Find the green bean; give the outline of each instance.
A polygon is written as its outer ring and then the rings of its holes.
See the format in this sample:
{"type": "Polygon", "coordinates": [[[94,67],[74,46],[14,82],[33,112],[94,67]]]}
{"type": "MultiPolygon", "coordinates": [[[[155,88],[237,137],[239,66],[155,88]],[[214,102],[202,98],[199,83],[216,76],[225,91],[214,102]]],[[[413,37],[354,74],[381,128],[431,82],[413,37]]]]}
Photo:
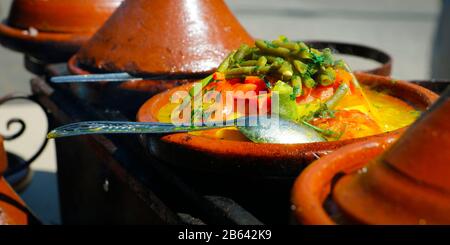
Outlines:
{"type": "Polygon", "coordinates": [[[317,79],[319,83],[323,86],[328,86],[332,84],[335,81],[331,79],[328,75],[324,74],[319,74],[318,78],[317,79]]]}
{"type": "Polygon", "coordinates": [[[276,62],[269,65],[272,67],[275,71],[275,69],[278,70],[284,62],[285,61],[281,62],[276,62]]]}
{"type": "Polygon", "coordinates": [[[314,57],[313,56],[308,49],[301,49],[297,51],[294,51],[292,54],[293,57],[300,59],[306,60],[310,60],[314,57]]]}
{"type": "Polygon", "coordinates": [[[265,56],[261,56],[258,60],[256,66],[260,67],[264,67],[267,63],[267,58],[265,56]]]}
{"type": "Polygon", "coordinates": [[[294,66],[299,73],[303,75],[307,72],[308,68],[308,66],[302,62],[298,60],[294,60],[293,62],[294,66]]]}
{"type": "Polygon", "coordinates": [[[281,64],[285,61],[284,59],[280,57],[270,56],[265,56],[267,59],[268,63],[272,64],[275,63],[281,64]]]}
{"type": "Polygon", "coordinates": [[[255,66],[247,66],[245,67],[233,68],[226,71],[226,75],[251,75],[256,71],[257,67],[255,66]]]}
{"type": "Polygon", "coordinates": [[[265,41],[261,40],[257,40],[255,43],[256,46],[263,52],[276,56],[282,56],[280,57],[288,58],[290,55],[290,50],[286,48],[280,47],[269,47],[267,43],[265,41]]]}
{"type": "Polygon", "coordinates": [[[257,66],[258,62],[257,60],[246,60],[248,61],[244,61],[239,64],[240,67],[251,66],[257,66]]]}
{"type": "Polygon", "coordinates": [[[292,51],[295,51],[300,50],[300,45],[298,43],[292,42],[287,42],[279,40],[276,40],[272,42],[275,46],[286,48],[292,51]]]}
{"type": "Polygon", "coordinates": [[[258,48],[254,48],[258,50],[256,51],[252,51],[251,55],[250,55],[249,59],[254,60],[258,60],[262,55],[259,49],[258,48]]]}
{"type": "Polygon", "coordinates": [[[332,66],[334,63],[334,58],[332,54],[332,52],[330,48],[326,48],[322,50],[324,59],[324,65],[327,66],[332,66]]]}
{"type": "Polygon", "coordinates": [[[300,121],[304,124],[304,125],[309,127],[315,130],[324,136],[329,137],[333,137],[337,135],[340,135],[336,132],[328,129],[323,129],[319,127],[313,125],[303,120],[300,121]]]}
{"type": "Polygon", "coordinates": [[[261,56],[261,52],[260,52],[259,48],[255,47],[251,47],[248,52],[244,58],[244,60],[256,60],[261,56]]]}
{"type": "Polygon", "coordinates": [[[289,80],[293,75],[292,65],[288,62],[286,60],[281,66],[278,71],[282,76],[282,79],[285,80],[289,80]]]}
{"type": "Polygon", "coordinates": [[[304,77],[303,80],[303,84],[308,88],[313,88],[317,85],[316,84],[315,80],[310,77],[304,77]]]}
{"type": "MultiPolygon", "coordinates": [[[[199,82],[202,84],[201,90],[207,86],[213,79],[213,74],[210,75],[199,82]]],[[[189,90],[189,93],[191,97],[196,97],[194,96],[198,94],[195,94],[195,86],[193,87],[189,90]]]]}
{"type": "Polygon", "coordinates": [[[350,73],[351,77],[352,77],[352,81],[351,81],[353,86],[358,89],[362,89],[362,88],[359,82],[354,74],[346,62],[342,60],[338,60],[337,62],[336,60],[335,66],[341,68],[350,73]]]}
{"type": "Polygon", "coordinates": [[[308,74],[311,76],[315,74],[319,71],[320,66],[319,66],[315,64],[310,63],[308,66],[308,74]]]}
{"type": "Polygon", "coordinates": [[[282,35],[281,34],[278,38],[279,41],[285,42],[289,42],[289,40],[286,36],[282,35]]]}
{"type": "Polygon", "coordinates": [[[325,69],[322,69],[320,75],[319,73],[318,79],[319,83],[324,86],[328,86],[335,82],[336,76],[336,74],[333,68],[331,67],[329,67],[325,69]]]}
{"type": "Polygon", "coordinates": [[[245,44],[243,44],[237,51],[234,55],[234,57],[233,57],[236,62],[240,62],[245,56],[251,52],[251,50],[249,46],[245,44]]]}
{"type": "Polygon", "coordinates": [[[276,73],[278,72],[278,71],[281,67],[283,63],[273,63],[271,64],[270,65],[270,71],[272,71],[276,73]]]}
{"type": "Polygon", "coordinates": [[[314,48],[310,48],[310,52],[318,56],[321,56],[322,54],[322,52],[314,48]]]}
{"type": "Polygon", "coordinates": [[[264,65],[266,66],[259,66],[257,69],[257,73],[258,75],[262,74],[266,74],[270,72],[268,71],[270,71],[272,67],[268,65],[264,65]]]}
{"type": "Polygon", "coordinates": [[[338,104],[345,96],[348,93],[349,89],[348,85],[344,83],[342,83],[337,89],[332,97],[327,101],[325,103],[328,109],[334,109],[338,104]]]}
{"type": "Polygon", "coordinates": [[[309,51],[309,47],[303,42],[299,42],[298,45],[299,43],[300,49],[303,49],[309,51]]]}
{"type": "Polygon", "coordinates": [[[302,94],[302,81],[300,77],[301,76],[294,75],[291,80],[291,81],[293,88],[293,99],[297,98],[298,96],[302,94]]]}
{"type": "Polygon", "coordinates": [[[236,52],[237,51],[232,51],[234,52],[231,52],[219,66],[217,70],[219,72],[225,72],[228,68],[229,67],[234,56],[236,52]]]}

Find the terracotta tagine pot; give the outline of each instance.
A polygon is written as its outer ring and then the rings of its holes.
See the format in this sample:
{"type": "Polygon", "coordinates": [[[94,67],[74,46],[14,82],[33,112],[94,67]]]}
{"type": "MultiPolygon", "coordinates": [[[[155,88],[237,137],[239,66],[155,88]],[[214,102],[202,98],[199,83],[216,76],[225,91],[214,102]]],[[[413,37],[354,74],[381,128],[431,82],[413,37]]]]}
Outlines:
{"type": "Polygon", "coordinates": [[[395,137],[375,140],[347,146],[317,161],[308,167],[297,180],[292,191],[292,199],[295,209],[294,214],[299,222],[305,224],[334,224],[340,221],[363,224],[450,224],[450,154],[447,150],[450,144],[450,90],[448,88],[437,103],[406,131],[404,135],[393,144],[395,137]],[[328,198],[332,199],[335,206],[334,211],[337,215],[324,209],[324,201],[328,198]],[[346,175],[336,180],[337,175],[341,173],[346,175]]]}
{"type": "MultiPolygon", "coordinates": [[[[127,82],[120,85],[114,84],[105,84],[98,86],[90,84],[89,87],[97,90],[94,95],[101,91],[103,98],[93,98],[90,102],[103,101],[110,95],[117,98],[117,94],[127,95],[134,107],[134,113],[141,104],[152,95],[161,91],[202,77],[214,71],[226,56],[233,50],[238,48],[242,43],[253,44],[253,40],[222,0],[211,1],[195,0],[134,0],[125,2],[93,37],[68,63],[69,70],[74,74],[81,74],[115,72],[124,72],[143,75],[160,75],[168,79],[153,81],[141,81],[127,82]],[[131,101],[138,101],[137,105],[131,101]]],[[[78,90],[86,91],[86,85],[72,85],[78,90]]]]}
{"type": "Polygon", "coordinates": [[[192,0],[134,0],[125,2],[100,30],[93,36],[92,40],[82,47],[75,57],[76,61],[75,65],[108,72],[118,72],[122,71],[139,74],[188,75],[197,74],[205,74],[213,72],[230,51],[237,48],[243,43],[252,44],[253,40],[234,16],[222,0],[212,1],[192,0]]]}
{"type": "Polygon", "coordinates": [[[0,24],[0,40],[1,44],[11,49],[24,53],[29,56],[42,62],[52,63],[57,62],[65,62],[88,40],[121,3],[124,0],[14,0],[10,9],[9,17],[0,24]]]}
{"type": "MultiPolygon", "coordinates": [[[[207,138],[186,133],[179,133],[157,137],[149,137],[150,152],[158,157],[177,166],[211,172],[227,174],[238,174],[269,177],[286,177],[293,178],[308,164],[317,158],[350,143],[366,141],[374,137],[374,136],[355,139],[305,144],[258,144],[250,142],[219,140],[207,138]]],[[[408,102],[417,109],[425,111],[437,98],[436,94],[422,87],[403,81],[393,82],[392,78],[360,73],[356,75],[361,83],[379,89],[390,91],[392,95],[408,102]]],[[[142,106],[137,115],[137,120],[142,122],[149,121],[156,121],[158,110],[167,103],[167,99],[174,90],[153,96],[142,106]]],[[[382,135],[387,136],[400,134],[401,129],[382,135]]]]}
{"type": "MultiPolygon", "coordinates": [[[[197,189],[204,192],[231,197],[249,210],[258,217],[264,217],[263,222],[273,224],[285,224],[289,217],[290,193],[294,180],[305,167],[315,160],[346,145],[356,142],[365,142],[374,138],[384,138],[398,135],[404,130],[400,130],[375,136],[356,139],[317,143],[288,145],[280,144],[259,144],[248,142],[212,139],[196,135],[183,133],[167,135],[160,137],[143,137],[146,146],[150,154],[165,162],[186,181],[197,189]]],[[[430,106],[438,96],[432,92],[416,85],[403,81],[395,81],[387,77],[358,73],[357,77],[362,83],[378,89],[391,91],[394,96],[407,101],[417,109],[424,110],[430,106]]],[[[169,91],[154,96],[141,107],[137,116],[137,121],[155,121],[159,108],[164,105],[174,90],[169,91]]],[[[188,85],[183,85],[188,89],[188,85]]]]}
{"type": "Polygon", "coordinates": [[[28,224],[28,214],[24,212],[19,208],[17,206],[25,207],[23,202],[20,198],[13,190],[5,180],[2,176],[7,166],[7,159],[3,144],[3,139],[4,138],[0,137],[0,225],[24,225],[28,224]]]}

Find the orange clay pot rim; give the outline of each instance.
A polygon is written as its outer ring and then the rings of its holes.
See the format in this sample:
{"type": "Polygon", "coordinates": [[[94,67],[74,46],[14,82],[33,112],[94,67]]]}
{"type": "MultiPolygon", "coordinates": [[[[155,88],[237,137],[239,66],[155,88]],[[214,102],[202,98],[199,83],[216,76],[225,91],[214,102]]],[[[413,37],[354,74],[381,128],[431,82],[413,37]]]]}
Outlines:
{"type": "MultiPolygon", "coordinates": [[[[300,146],[304,146],[306,150],[310,147],[320,151],[321,149],[326,150],[330,150],[325,146],[343,144],[347,144],[353,142],[358,142],[368,140],[374,137],[385,137],[402,132],[410,126],[408,126],[395,130],[374,135],[371,135],[363,137],[343,140],[320,142],[309,143],[293,144],[279,144],[263,143],[265,144],[258,143],[241,141],[225,140],[220,140],[222,142],[232,143],[234,145],[240,145],[243,147],[252,145],[256,145],[272,147],[286,146],[293,147],[300,146]]],[[[195,135],[186,133],[176,133],[161,137],[165,140],[169,136],[175,136],[179,141],[179,136],[188,134],[190,138],[199,140],[200,138],[204,144],[195,143],[191,143],[188,145],[195,144],[195,146],[206,150],[211,148],[207,146],[209,142],[217,142],[219,139],[214,139],[202,136],[195,135]]],[[[148,107],[153,105],[153,101],[159,96],[160,96],[166,92],[174,90],[180,87],[180,86],[174,88],[168,90],[157,94],[148,100],[139,108],[137,116],[137,121],[142,121],[139,116],[144,108],[148,107]]],[[[233,154],[237,154],[248,155],[249,153],[244,151],[240,151],[233,154]]],[[[215,149],[216,153],[219,153],[223,150],[222,153],[226,154],[226,150],[222,149],[215,149]]],[[[427,89],[413,84],[407,83],[409,85],[419,87],[428,91],[427,89]]],[[[386,76],[381,76],[368,74],[372,76],[384,77],[386,76]]],[[[397,82],[406,83],[405,81],[398,80],[397,82]]],[[[437,96],[432,99],[436,100],[437,96]]],[[[430,93],[435,94],[433,92],[429,91],[430,93]]],[[[173,143],[182,144],[177,142],[173,143]]],[[[180,85],[185,86],[187,85],[180,85]]]]}
{"type": "MultiPolygon", "coordinates": [[[[142,80],[145,81],[161,81],[161,82],[169,80],[175,81],[178,80],[195,80],[193,79],[199,80],[209,75],[207,74],[209,73],[200,73],[192,75],[193,74],[169,74],[168,72],[167,76],[163,79],[159,78],[154,80],[150,78],[142,80]]],[[[76,75],[82,75],[97,74],[97,73],[84,69],[78,65],[78,58],[77,54],[75,54],[68,60],[67,65],[69,72],[76,75]]],[[[98,74],[102,73],[115,73],[112,71],[103,71],[98,68],[94,68],[99,71],[98,74]]],[[[150,74],[150,73],[146,75],[155,75],[158,77],[164,76],[167,74],[150,74]]],[[[124,72],[122,71],[116,71],[119,72],[124,72]]]]}
{"type": "Polygon", "coordinates": [[[343,147],[325,156],[314,162],[305,168],[295,181],[291,193],[291,202],[295,208],[293,211],[298,222],[302,222],[300,217],[308,217],[306,223],[312,222],[315,224],[335,225],[336,223],[329,215],[323,206],[324,197],[328,196],[332,191],[330,187],[334,177],[339,173],[351,174],[362,168],[368,163],[379,156],[384,150],[395,142],[399,136],[395,136],[374,138],[367,141],[350,144],[343,147]],[[361,163],[354,163],[360,159],[358,156],[372,149],[381,151],[370,159],[366,159],[361,163]],[[352,156],[338,166],[334,164],[347,156],[352,156]],[[316,193],[316,191],[324,191],[321,193],[316,193]],[[299,214],[303,211],[304,215],[299,214]]]}
{"type": "Polygon", "coordinates": [[[73,74],[80,75],[87,75],[92,73],[88,71],[81,68],[77,65],[77,56],[76,54],[72,56],[67,63],[68,70],[73,74]]]}
{"type": "Polygon", "coordinates": [[[88,40],[93,33],[76,33],[44,32],[38,31],[38,36],[33,36],[23,33],[29,30],[23,29],[19,29],[12,27],[8,25],[4,22],[0,22],[0,36],[12,38],[24,41],[39,43],[44,42],[64,42],[71,43],[82,42],[88,40]]]}

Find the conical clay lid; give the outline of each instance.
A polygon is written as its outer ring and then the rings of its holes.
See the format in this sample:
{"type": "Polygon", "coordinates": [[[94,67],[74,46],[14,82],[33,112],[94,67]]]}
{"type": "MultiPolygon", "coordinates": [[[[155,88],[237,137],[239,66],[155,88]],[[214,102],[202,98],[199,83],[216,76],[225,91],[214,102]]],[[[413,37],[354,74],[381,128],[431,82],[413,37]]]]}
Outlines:
{"type": "Polygon", "coordinates": [[[207,1],[201,0],[129,0],[124,2],[92,39],[76,55],[77,65],[90,70],[99,70],[107,72],[113,72],[123,71],[141,74],[160,74],[177,75],[209,73],[215,69],[231,50],[238,48],[243,43],[252,44],[253,40],[222,0],[207,1]]]}

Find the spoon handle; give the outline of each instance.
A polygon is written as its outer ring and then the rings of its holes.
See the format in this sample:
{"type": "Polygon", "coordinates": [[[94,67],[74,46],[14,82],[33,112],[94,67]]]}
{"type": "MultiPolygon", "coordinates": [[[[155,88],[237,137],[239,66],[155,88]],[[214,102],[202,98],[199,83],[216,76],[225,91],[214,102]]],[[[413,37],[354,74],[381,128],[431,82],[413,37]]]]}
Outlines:
{"type": "Polygon", "coordinates": [[[53,130],[46,136],[49,138],[57,138],[75,136],[97,134],[161,134],[183,132],[195,131],[218,128],[229,127],[231,124],[204,125],[196,126],[177,126],[169,123],[147,122],[110,121],[85,121],[64,125],[53,130]]]}
{"type": "Polygon", "coordinates": [[[160,123],[146,122],[142,122],[98,121],[87,121],[83,122],[74,123],[62,126],[55,129],[50,132],[47,136],[49,138],[56,138],[74,136],[93,134],[158,134],[165,133],[184,132],[204,129],[212,127],[200,127],[178,127],[172,124],[160,123]]]}
{"type": "Polygon", "coordinates": [[[84,83],[105,82],[113,82],[134,81],[143,80],[143,78],[141,77],[137,77],[133,76],[128,73],[108,73],[106,74],[96,74],[78,75],[56,76],[51,78],[50,81],[53,83],[84,83]]]}

